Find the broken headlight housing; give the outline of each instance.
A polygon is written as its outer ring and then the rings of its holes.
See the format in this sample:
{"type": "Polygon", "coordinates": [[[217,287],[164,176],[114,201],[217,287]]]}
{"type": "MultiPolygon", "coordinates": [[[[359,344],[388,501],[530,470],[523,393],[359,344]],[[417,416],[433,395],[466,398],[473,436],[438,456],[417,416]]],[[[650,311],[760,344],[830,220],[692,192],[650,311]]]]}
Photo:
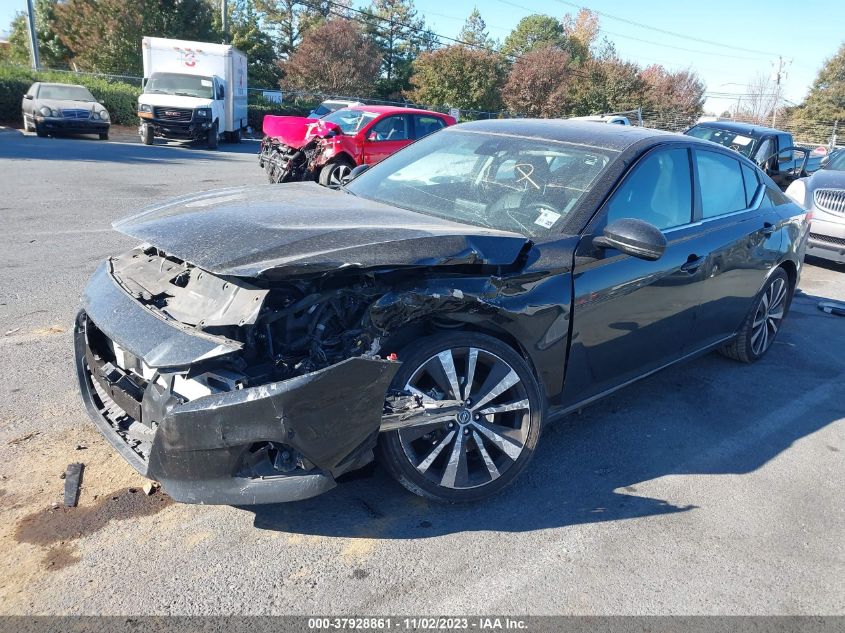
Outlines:
{"type": "Polygon", "coordinates": [[[197,119],[210,119],[211,115],[211,108],[197,108],[195,111],[195,115],[197,119]]]}

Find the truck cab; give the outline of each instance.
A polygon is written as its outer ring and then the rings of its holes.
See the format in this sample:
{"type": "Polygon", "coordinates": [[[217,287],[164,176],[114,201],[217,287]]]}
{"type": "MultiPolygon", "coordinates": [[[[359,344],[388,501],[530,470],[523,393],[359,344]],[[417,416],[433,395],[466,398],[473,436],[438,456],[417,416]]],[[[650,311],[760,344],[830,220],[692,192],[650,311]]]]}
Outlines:
{"type": "Polygon", "coordinates": [[[143,93],[138,97],[139,134],[144,144],[151,145],[156,137],[175,140],[204,141],[210,149],[216,148],[221,137],[238,143],[247,122],[246,56],[232,46],[146,37],[143,42],[144,62],[144,76],[143,93]]]}
{"type": "Polygon", "coordinates": [[[709,121],[698,124],[683,132],[687,135],[717,143],[730,148],[752,160],[784,190],[797,178],[805,176],[820,165],[810,161],[808,149],[795,146],[792,135],[784,131],[754,124],[730,121],[709,121]]]}

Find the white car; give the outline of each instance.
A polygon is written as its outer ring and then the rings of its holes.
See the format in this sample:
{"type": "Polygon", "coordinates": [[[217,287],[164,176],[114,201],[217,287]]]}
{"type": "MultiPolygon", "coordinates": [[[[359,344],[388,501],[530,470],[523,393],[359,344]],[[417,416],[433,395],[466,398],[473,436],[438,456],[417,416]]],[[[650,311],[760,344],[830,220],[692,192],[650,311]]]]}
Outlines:
{"type": "Polygon", "coordinates": [[[626,116],[606,114],[608,115],[593,115],[576,117],[572,117],[571,120],[577,120],[590,121],[614,124],[630,126],[631,124],[629,119],[626,116]]]}
{"type": "Polygon", "coordinates": [[[308,118],[315,119],[320,118],[338,110],[344,108],[365,105],[361,102],[348,100],[326,100],[309,113],[308,118]]]}

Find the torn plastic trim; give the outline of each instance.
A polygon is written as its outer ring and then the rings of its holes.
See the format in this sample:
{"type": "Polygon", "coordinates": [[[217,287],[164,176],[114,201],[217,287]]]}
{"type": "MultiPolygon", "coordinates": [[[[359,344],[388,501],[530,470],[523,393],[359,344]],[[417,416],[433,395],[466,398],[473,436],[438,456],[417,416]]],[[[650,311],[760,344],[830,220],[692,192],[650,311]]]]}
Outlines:
{"type": "Polygon", "coordinates": [[[203,360],[220,357],[241,350],[243,346],[240,342],[204,333],[168,318],[152,309],[145,307],[121,287],[111,275],[109,262],[105,262],[96,269],[85,289],[82,300],[83,309],[102,332],[109,338],[153,368],[186,366],[203,360]]]}

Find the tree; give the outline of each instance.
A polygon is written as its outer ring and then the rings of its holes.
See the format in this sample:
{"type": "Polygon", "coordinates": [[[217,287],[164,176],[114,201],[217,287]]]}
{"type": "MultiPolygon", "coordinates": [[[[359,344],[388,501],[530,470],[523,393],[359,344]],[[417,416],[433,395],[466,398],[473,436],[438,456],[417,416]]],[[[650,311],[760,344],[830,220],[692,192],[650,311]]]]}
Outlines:
{"type": "Polygon", "coordinates": [[[539,14],[534,14],[521,19],[512,32],[506,37],[502,46],[502,53],[511,56],[521,56],[539,47],[551,45],[565,50],[568,46],[568,41],[562,24],[553,17],[539,14]]]}
{"type": "Polygon", "coordinates": [[[433,48],[434,40],[426,35],[424,18],[419,17],[412,0],[372,0],[370,7],[366,11],[367,33],[381,54],[382,62],[381,76],[378,87],[378,95],[387,98],[395,98],[408,88],[413,62],[421,51],[433,48]]]}
{"type": "Polygon", "coordinates": [[[486,29],[486,23],[483,19],[477,7],[475,7],[467,19],[464,25],[458,35],[457,39],[468,44],[481,48],[496,48],[496,41],[490,37],[486,29]]]}
{"type": "Polygon", "coordinates": [[[381,62],[378,51],[365,37],[361,29],[356,23],[341,19],[330,19],[308,33],[290,59],[282,64],[285,75],[284,84],[292,88],[345,96],[368,96],[373,93],[381,62]]]}
{"type": "Polygon", "coordinates": [[[213,7],[207,0],[138,0],[130,4],[120,0],[68,0],[56,5],[55,29],[61,41],[72,53],[72,61],[83,70],[117,74],[140,75],[142,71],[141,44],[143,36],[175,37],[181,39],[205,41],[217,39],[213,23],[213,7]]]}
{"type": "Polygon", "coordinates": [[[350,9],[352,0],[314,0],[306,4],[298,0],[255,0],[255,8],[260,17],[260,22],[269,29],[280,56],[287,58],[292,55],[306,33],[315,28],[331,17],[348,17],[352,14],[350,9]]]}
{"type": "Polygon", "coordinates": [[[737,116],[745,120],[758,124],[766,124],[770,122],[774,109],[778,106],[775,82],[766,74],[758,73],[758,75],[747,84],[745,94],[737,105],[737,116]]]}
{"type": "Polygon", "coordinates": [[[535,117],[560,117],[568,110],[568,99],[571,57],[569,53],[548,45],[525,54],[514,62],[511,68],[505,85],[502,91],[502,96],[504,103],[508,109],[520,115],[535,117]]]}
{"type": "Polygon", "coordinates": [[[571,54],[576,60],[585,61],[591,57],[591,49],[600,31],[598,14],[586,8],[581,8],[575,17],[567,13],[562,20],[563,31],[567,38],[571,54]]]}
{"type": "Polygon", "coordinates": [[[414,61],[411,82],[414,88],[407,94],[413,101],[430,105],[456,107],[464,109],[497,110],[501,107],[500,90],[504,80],[506,71],[506,64],[500,55],[486,50],[472,48],[462,45],[455,45],[423,53],[414,61]]]}
{"type": "MultiPolygon", "coordinates": [[[[57,0],[36,0],[34,4],[36,20],[36,32],[41,66],[49,68],[62,68],[66,67],[71,56],[71,52],[62,42],[55,30],[57,0]]],[[[25,13],[18,13],[12,21],[9,42],[9,61],[24,64],[28,64],[30,60],[30,51],[29,34],[25,13]]]]}
{"type": "Polygon", "coordinates": [[[577,116],[632,110],[642,105],[644,100],[646,85],[640,74],[640,67],[632,62],[626,62],[616,58],[609,59],[592,59],[580,66],[577,74],[573,75],[572,88],[569,94],[571,108],[570,115],[577,116]]]}
{"type": "MultiPolygon", "coordinates": [[[[246,54],[248,61],[248,85],[260,87],[276,87],[283,74],[278,64],[274,43],[270,35],[261,29],[260,16],[252,0],[236,0],[229,4],[229,31],[231,44],[246,54]]],[[[215,22],[219,21],[218,17],[215,22]]]]}
{"type": "Polygon", "coordinates": [[[796,115],[801,118],[827,122],[836,121],[845,121],[845,43],[843,43],[835,54],[824,62],[805,100],[797,110],[796,115]]]}
{"type": "Polygon", "coordinates": [[[668,71],[660,65],[654,65],[645,69],[641,76],[645,83],[646,92],[643,106],[656,116],[656,126],[664,129],[680,131],[695,122],[703,113],[705,85],[694,72],[689,70],[677,71],[668,71]]]}

